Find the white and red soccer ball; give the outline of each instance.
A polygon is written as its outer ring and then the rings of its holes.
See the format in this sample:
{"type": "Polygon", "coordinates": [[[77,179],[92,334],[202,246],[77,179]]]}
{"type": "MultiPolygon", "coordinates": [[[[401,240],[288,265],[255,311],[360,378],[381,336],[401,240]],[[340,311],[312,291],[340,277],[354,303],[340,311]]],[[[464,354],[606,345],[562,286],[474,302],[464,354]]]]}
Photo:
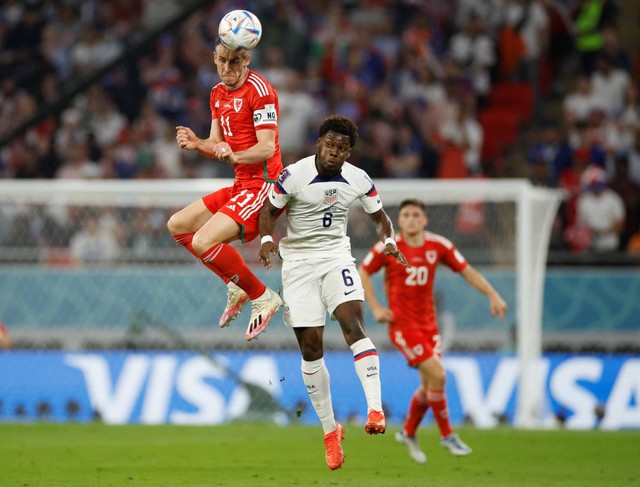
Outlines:
{"type": "Polygon", "coordinates": [[[220,41],[224,46],[233,51],[243,49],[250,50],[255,48],[260,41],[262,34],[262,28],[259,18],[252,13],[246,10],[234,10],[226,14],[219,23],[219,28],[218,32],[220,41]]]}

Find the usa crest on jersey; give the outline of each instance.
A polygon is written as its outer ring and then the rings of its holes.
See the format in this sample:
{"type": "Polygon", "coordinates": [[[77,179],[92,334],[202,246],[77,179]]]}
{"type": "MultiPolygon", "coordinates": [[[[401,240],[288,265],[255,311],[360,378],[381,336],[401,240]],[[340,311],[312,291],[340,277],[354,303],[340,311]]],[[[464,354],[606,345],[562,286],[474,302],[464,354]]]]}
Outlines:
{"type": "Polygon", "coordinates": [[[323,198],[324,203],[328,205],[332,205],[336,202],[338,197],[337,192],[337,188],[334,188],[330,189],[326,189],[324,192],[324,200],[323,198]]]}

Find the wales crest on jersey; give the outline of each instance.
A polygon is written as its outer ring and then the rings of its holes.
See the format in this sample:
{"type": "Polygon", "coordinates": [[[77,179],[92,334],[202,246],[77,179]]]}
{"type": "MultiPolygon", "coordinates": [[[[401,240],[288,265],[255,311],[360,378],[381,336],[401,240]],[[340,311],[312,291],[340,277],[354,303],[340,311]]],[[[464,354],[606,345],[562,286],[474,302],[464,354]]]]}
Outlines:
{"type": "Polygon", "coordinates": [[[338,197],[337,192],[337,188],[334,188],[330,189],[326,189],[324,192],[324,198],[323,200],[325,204],[329,205],[333,205],[337,201],[338,197]]]}

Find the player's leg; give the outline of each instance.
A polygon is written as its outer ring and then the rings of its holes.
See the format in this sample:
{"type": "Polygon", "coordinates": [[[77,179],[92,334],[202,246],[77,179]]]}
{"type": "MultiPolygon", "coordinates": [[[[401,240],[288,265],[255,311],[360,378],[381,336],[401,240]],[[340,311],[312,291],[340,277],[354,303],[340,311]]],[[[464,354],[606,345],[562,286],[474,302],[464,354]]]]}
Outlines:
{"type": "MultiPolygon", "coordinates": [[[[194,236],[192,245],[195,251],[201,253],[202,260],[216,267],[231,283],[235,283],[252,301],[252,315],[247,332],[246,338],[250,340],[257,337],[267,326],[271,318],[275,314],[282,304],[282,300],[276,293],[269,289],[256,277],[237,250],[227,243],[239,238],[241,229],[239,224],[228,215],[220,211],[211,217],[194,236]]],[[[226,326],[225,317],[231,320],[240,312],[241,306],[236,310],[228,306],[221,320],[221,326],[226,326]]],[[[234,293],[235,289],[230,285],[230,294],[234,293]]],[[[228,304],[234,304],[230,296],[228,304]]],[[[240,298],[244,297],[240,294],[240,298]]]]}
{"type": "MultiPolygon", "coordinates": [[[[425,386],[421,383],[412,396],[403,427],[395,436],[396,441],[406,446],[410,457],[418,463],[425,463],[428,458],[419,446],[416,436],[418,428],[428,409],[425,386]]],[[[393,344],[405,357],[409,366],[414,367],[419,370],[419,365],[433,353],[431,336],[420,330],[409,330],[395,329],[390,332],[390,339],[393,344]]]]}
{"type": "MultiPolygon", "coordinates": [[[[251,310],[251,315],[245,336],[247,340],[252,340],[265,330],[271,319],[283,304],[281,297],[276,293],[267,287],[253,274],[240,255],[237,250],[227,244],[231,239],[220,239],[221,246],[215,246],[215,242],[209,242],[213,245],[207,252],[211,259],[215,259],[215,263],[225,275],[233,274],[229,279],[243,289],[252,301],[251,310]]],[[[231,220],[237,224],[234,239],[239,239],[244,243],[251,242],[259,233],[259,227],[258,222],[260,211],[264,205],[272,183],[260,182],[244,185],[236,183],[233,190],[233,195],[220,209],[217,215],[224,215],[228,217],[225,224],[232,228],[231,220]]],[[[222,238],[225,227],[220,228],[216,226],[210,231],[220,233],[222,238]]]]}
{"type": "Polygon", "coordinates": [[[335,420],[330,389],[330,376],[324,360],[322,347],[323,327],[309,327],[307,328],[296,328],[295,332],[302,354],[302,363],[301,367],[302,375],[310,400],[321,422],[324,433],[325,456],[328,467],[332,470],[340,468],[344,462],[344,453],[341,443],[344,436],[344,428],[335,420]]]}
{"type": "Polygon", "coordinates": [[[368,406],[368,412],[365,430],[368,434],[383,434],[387,428],[381,400],[380,365],[377,350],[365,331],[363,307],[364,293],[359,275],[353,263],[346,262],[344,266],[339,266],[328,273],[323,282],[323,296],[333,317],[339,321],[344,336],[353,353],[355,370],[361,382],[368,406]]]}
{"type": "Polygon", "coordinates": [[[219,207],[228,201],[231,196],[229,188],[224,188],[201,199],[196,201],[173,215],[168,222],[167,226],[174,239],[182,245],[208,268],[222,279],[228,287],[226,307],[219,321],[219,326],[223,327],[228,325],[241,311],[243,307],[249,300],[249,296],[239,287],[231,281],[213,264],[202,260],[199,255],[193,248],[193,238],[196,232],[210,220],[219,207]]]}
{"type": "Polygon", "coordinates": [[[325,434],[332,432],[337,428],[333,410],[330,386],[330,376],[324,360],[322,343],[324,327],[299,327],[294,330],[301,352],[302,358],[301,367],[303,379],[311,402],[321,422],[325,434]]]}
{"type": "MultiPolygon", "coordinates": [[[[189,205],[171,216],[167,223],[167,227],[175,241],[184,247],[207,267],[226,282],[228,281],[215,266],[202,261],[199,254],[195,251],[192,244],[194,235],[214,214],[205,204],[202,198],[193,202],[189,205]]],[[[229,188],[225,188],[218,192],[221,193],[229,188]]]]}
{"type": "Polygon", "coordinates": [[[453,455],[460,456],[465,456],[472,452],[471,448],[463,442],[454,431],[450,423],[447,401],[445,390],[446,382],[446,370],[439,355],[437,353],[418,366],[423,386],[426,390],[426,396],[429,407],[433,410],[434,418],[439,428],[441,439],[441,445],[450,451],[453,455]]]}
{"type": "Polygon", "coordinates": [[[288,266],[286,262],[283,268],[283,282],[286,307],[285,320],[287,324],[293,327],[301,352],[301,367],[302,377],[312,405],[321,422],[323,430],[327,464],[332,471],[340,467],[344,461],[344,454],[341,444],[344,434],[344,429],[335,419],[330,388],[330,375],[323,358],[323,335],[326,310],[319,296],[319,287],[316,280],[311,277],[313,271],[307,272],[306,267],[288,266]]]}

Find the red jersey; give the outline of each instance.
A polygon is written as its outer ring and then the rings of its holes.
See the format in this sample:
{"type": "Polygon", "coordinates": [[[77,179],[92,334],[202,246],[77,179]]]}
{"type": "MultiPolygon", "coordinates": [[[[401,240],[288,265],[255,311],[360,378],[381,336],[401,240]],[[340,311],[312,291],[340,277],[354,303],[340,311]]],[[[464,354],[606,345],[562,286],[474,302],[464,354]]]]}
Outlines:
{"type": "Polygon", "coordinates": [[[388,298],[388,305],[394,315],[395,320],[390,324],[392,329],[427,328],[430,333],[437,334],[437,321],[433,301],[433,292],[436,270],[440,261],[456,272],[462,271],[467,265],[467,261],[449,240],[439,235],[424,231],[424,244],[418,247],[409,246],[399,233],[396,237],[397,247],[405,256],[411,267],[407,269],[393,257],[384,255],[385,244],[379,241],[371,250],[362,263],[362,268],[371,275],[384,267],[386,271],[385,276],[385,291],[388,298]]]}
{"type": "Polygon", "coordinates": [[[236,181],[242,182],[263,181],[275,181],[283,168],[279,144],[277,122],[279,107],[277,92],[264,77],[250,70],[247,79],[238,89],[230,90],[221,82],[212,89],[210,96],[210,107],[212,115],[212,120],[218,120],[226,141],[234,152],[244,150],[256,144],[257,140],[256,130],[276,130],[276,142],[274,155],[263,163],[247,164],[238,164],[234,166],[235,176],[236,181]]]}

